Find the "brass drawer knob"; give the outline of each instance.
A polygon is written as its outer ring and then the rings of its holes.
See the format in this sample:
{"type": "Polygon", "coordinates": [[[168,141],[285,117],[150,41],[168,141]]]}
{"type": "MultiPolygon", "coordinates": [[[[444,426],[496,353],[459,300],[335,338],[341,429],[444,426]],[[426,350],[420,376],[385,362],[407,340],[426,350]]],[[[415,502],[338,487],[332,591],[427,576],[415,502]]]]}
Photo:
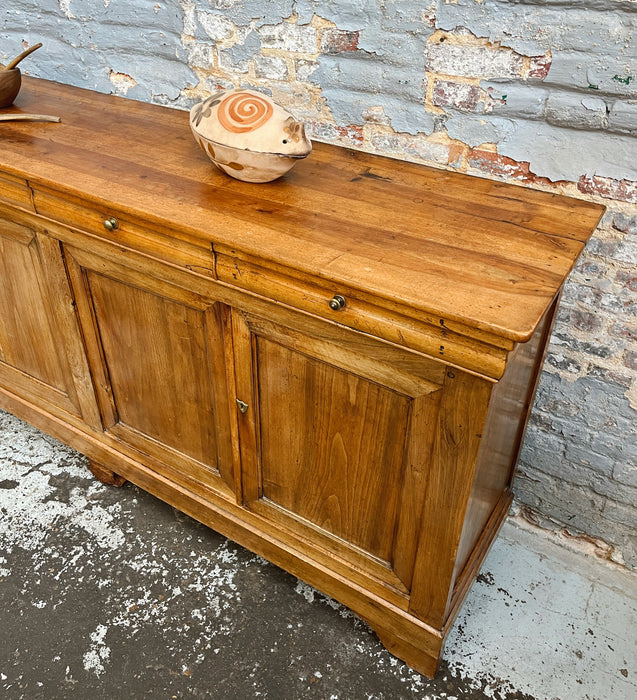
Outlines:
{"type": "Polygon", "coordinates": [[[236,402],[239,409],[240,413],[245,414],[249,408],[248,404],[243,401],[239,399],[236,399],[236,402]]]}
{"type": "Polygon", "coordinates": [[[117,229],[119,225],[118,221],[115,217],[111,217],[104,220],[103,223],[104,228],[109,231],[113,231],[117,229]]]}
{"type": "Polygon", "coordinates": [[[329,307],[335,311],[339,311],[343,309],[346,305],[346,300],[343,296],[339,294],[335,294],[329,302],[329,307]]]}

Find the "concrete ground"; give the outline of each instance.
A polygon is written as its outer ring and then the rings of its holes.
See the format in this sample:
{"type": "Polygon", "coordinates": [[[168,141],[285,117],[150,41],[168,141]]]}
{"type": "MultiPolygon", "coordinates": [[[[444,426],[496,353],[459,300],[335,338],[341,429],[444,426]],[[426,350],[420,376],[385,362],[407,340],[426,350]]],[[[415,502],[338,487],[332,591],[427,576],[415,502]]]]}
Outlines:
{"type": "Polygon", "coordinates": [[[509,521],[488,556],[449,637],[440,669],[434,680],[425,679],[386,652],[370,629],[347,609],[289,575],[129,484],[121,489],[103,486],[89,475],[83,457],[0,410],[0,697],[11,699],[225,698],[426,699],[482,699],[637,700],[637,576],[614,565],[564,549],[544,534],[509,521]]]}

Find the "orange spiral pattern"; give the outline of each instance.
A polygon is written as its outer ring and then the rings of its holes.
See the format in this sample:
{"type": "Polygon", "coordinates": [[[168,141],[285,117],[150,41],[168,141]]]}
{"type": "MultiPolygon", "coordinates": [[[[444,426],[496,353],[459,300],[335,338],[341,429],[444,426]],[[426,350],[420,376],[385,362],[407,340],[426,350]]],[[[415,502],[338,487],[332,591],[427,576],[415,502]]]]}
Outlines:
{"type": "Polygon", "coordinates": [[[217,115],[219,121],[223,128],[232,133],[243,133],[252,131],[258,128],[268,121],[272,115],[273,111],[272,105],[264,99],[246,92],[240,92],[230,95],[219,104],[217,115]]]}

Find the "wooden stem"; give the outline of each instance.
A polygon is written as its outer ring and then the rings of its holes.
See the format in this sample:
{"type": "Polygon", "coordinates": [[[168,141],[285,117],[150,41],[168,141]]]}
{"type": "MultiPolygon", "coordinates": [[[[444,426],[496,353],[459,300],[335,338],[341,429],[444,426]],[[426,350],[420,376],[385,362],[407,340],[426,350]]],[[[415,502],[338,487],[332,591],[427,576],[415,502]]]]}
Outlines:
{"type": "Polygon", "coordinates": [[[31,121],[54,122],[60,122],[62,118],[54,116],[38,114],[16,113],[14,114],[0,114],[0,121],[31,121]]]}
{"type": "Polygon", "coordinates": [[[10,70],[14,68],[25,58],[43,45],[39,43],[27,49],[15,58],[6,66],[6,70],[10,70]]]}

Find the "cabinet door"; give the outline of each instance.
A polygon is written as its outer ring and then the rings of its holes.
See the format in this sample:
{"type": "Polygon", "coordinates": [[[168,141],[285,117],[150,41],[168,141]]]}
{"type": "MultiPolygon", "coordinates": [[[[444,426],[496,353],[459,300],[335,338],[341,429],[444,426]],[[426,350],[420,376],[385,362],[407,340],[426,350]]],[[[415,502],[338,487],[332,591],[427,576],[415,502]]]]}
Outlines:
{"type": "Polygon", "coordinates": [[[67,248],[66,252],[92,368],[96,377],[99,402],[106,430],[124,445],[144,454],[143,461],[172,479],[195,489],[200,484],[234,496],[233,470],[224,350],[224,307],[183,287],[140,271],[143,262],[133,256],[128,267],[76,248],[67,248]]]}
{"type": "Polygon", "coordinates": [[[245,504],[277,525],[333,553],[404,595],[410,590],[422,508],[437,418],[444,367],[440,364],[356,334],[312,321],[301,333],[258,318],[233,313],[234,342],[236,355],[237,397],[249,406],[240,419],[241,452],[245,504]],[[321,335],[321,327],[334,338],[321,335]]]}
{"type": "Polygon", "coordinates": [[[100,425],[91,381],[77,324],[73,302],[67,280],[60,244],[56,241],[29,228],[0,218],[0,385],[7,387],[13,392],[39,406],[56,413],[61,410],[82,418],[94,427],[100,425]]]}

